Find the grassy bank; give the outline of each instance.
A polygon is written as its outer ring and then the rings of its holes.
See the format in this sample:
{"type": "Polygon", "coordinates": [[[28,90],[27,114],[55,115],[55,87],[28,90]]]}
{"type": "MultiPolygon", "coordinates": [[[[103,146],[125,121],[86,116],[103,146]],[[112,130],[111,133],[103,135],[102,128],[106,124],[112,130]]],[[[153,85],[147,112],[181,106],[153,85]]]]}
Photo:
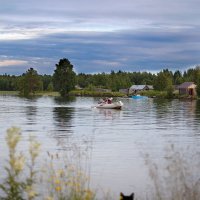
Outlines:
{"type": "MultiPolygon", "coordinates": [[[[79,96],[98,97],[122,97],[126,96],[125,94],[118,92],[101,92],[86,90],[74,90],[69,93],[70,96],[79,96]]],[[[138,94],[152,98],[164,98],[168,99],[169,97],[167,93],[166,91],[146,90],[148,91],[142,91],[138,93],[138,94]]],[[[38,91],[34,94],[30,96],[47,96],[58,97],[60,96],[59,92],[53,91],[38,91]]],[[[173,96],[170,97],[172,99],[197,99],[197,97],[193,97],[186,95],[180,95],[177,93],[173,93],[173,96]]],[[[20,95],[19,92],[20,91],[0,91],[0,95],[16,96],[20,95]]]]}
{"type": "Polygon", "coordinates": [[[51,96],[56,97],[60,96],[59,92],[51,91],[39,91],[35,93],[35,96],[51,96]]]}
{"type": "MultiPolygon", "coordinates": [[[[69,93],[70,96],[81,96],[98,97],[120,97],[124,96],[124,94],[117,92],[100,92],[85,90],[74,90],[69,93]]],[[[59,92],[51,91],[36,91],[38,92],[34,92],[36,93],[31,96],[52,96],[56,97],[60,96],[59,92]]],[[[19,95],[19,91],[0,91],[0,95],[15,95],[15,96],[19,95]]]]}
{"type": "Polygon", "coordinates": [[[151,97],[162,98],[166,98],[167,96],[167,92],[165,91],[161,91],[151,90],[147,90],[145,91],[141,91],[140,94],[141,95],[149,97],[153,98],[151,97]]]}
{"type": "MultiPolygon", "coordinates": [[[[61,95],[57,92],[42,91],[38,91],[32,96],[59,96],[61,95]]],[[[16,96],[20,95],[19,91],[0,91],[0,95],[7,95],[16,96]]]]}
{"type": "Polygon", "coordinates": [[[15,96],[19,95],[19,91],[0,91],[0,95],[11,95],[15,96]]]}
{"type": "Polygon", "coordinates": [[[198,99],[196,96],[192,97],[194,96],[184,95],[179,95],[179,93],[177,91],[173,92],[173,94],[169,96],[167,92],[168,91],[163,91],[149,90],[145,90],[147,91],[143,91],[139,92],[140,95],[145,96],[152,98],[157,98],[172,99],[198,99]]]}
{"type": "Polygon", "coordinates": [[[99,97],[122,97],[125,95],[119,92],[100,92],[96,91],[84,90],[73,90],[75,91],[71,91],[70,94],[70,95],[75,96],[84,96],[99,97]]]}

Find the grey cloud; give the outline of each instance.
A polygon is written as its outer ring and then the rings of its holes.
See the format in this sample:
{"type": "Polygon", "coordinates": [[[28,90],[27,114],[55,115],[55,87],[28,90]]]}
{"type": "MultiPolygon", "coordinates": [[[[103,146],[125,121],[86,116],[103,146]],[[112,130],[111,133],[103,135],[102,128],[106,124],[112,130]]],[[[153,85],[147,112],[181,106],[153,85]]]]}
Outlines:
{"type": "Polygon", "coordinates": [[[29,64],[34,67],[41,66],[41,71],[47,71],[52,74],[55,63],[62,57],[67,57],[73,62],[77,72],[93,72],[101,70],[108,72],[114,69],[118,70],[124,68],[123,70],[137,70],[144,68],[148,70],[152,70],[156,68],[161,68],[167,65],[169,67],[184,67],[198,63],[199,59],[198,55],[200,55],[200,48],[195,42],[200,42],[198,38],[198,31],[193,30],[188,34],[180,32],[175,34],[159,32],[137,32],[133,33],[129,31],[125,32],[109,33],[78,33],[67,34],[67,33],[47,35],[40,38],[29,40],[13,42],[8,42],[0,43],[4,48],[0,49],[0,53],[12,56],[15,58],[20,57],[29,60],[29,64]]]}
{"type": "Polygon", "coordinates": [[[189,1],[185,0],[167,0],[169,1],[156,0],[152,1],[146,0],[141,1],[137,0],[116,1],[112,0],[104,0],[100,1],[88,0],[69,1],[61,0],[58,2],[49,0],[47,1],[42,1],[36,0],[30,4],[30,2],[24,0],[22,1],[13,0],[13,1],[4,2],[1,8],[1,13],[0,15],[5,14],[22,16],[26,16],[28,20],[39,17],[45,19],[51,18],[70,19],[81,19],[84,21],[89,21],[93,19],[98,20],[100,19],[106,23],[109,21],[115,23],[117,19],[122,22],[127,23],[123,21],[124,19],[129,20],[130,24],[135,25],[131,23],[132,19],[145,20],[149,20],[154,22],[163,23],[176,23],[181,24],[188,23],[198,23],[199,11],[198,0],[192,0],[189,1]]]}
{"type": "MultiPolygon", "coordinates": [[[[200,55],[199,39],[200,29],[199,17],[200,19],[199,5],[197,0],[171,0],[167,1],[155,0],[132,0],[118,1],[110,0],[104,1],[80,0],[72,1],[60,0],[59,2],[47,0],[40,1],[36,0],[30,4],[27,0],[10,0],[4,1],[0,0],[1,5],[0,10],[0,16],[1,20],[0,29],[0,34],[21,34],[18,38],[11,40],[9,38],[0,40],[0,55],[4,55],[13,59],[27,60],[29,66],[38,67],[40,73],[53,73],[54,66],[60,58],[65,57],[69,58],[73,63],[77,72],[90,72],[101,71],[110,72],[112,69],[117,70],[121,69],[131,71],[144,69],[149,70],[160,69],[167,65],[170,68],[176,68],[186,67],[200,63],[199,55],[200,55]],[[28,37],[23,39],[23,35],[28,37]]],[[[15,72],[14,67],[9,68],[5,66],[4,71],[1,67],[0,73],[10,69],[11,72],[15,72]]],[[[21,72],[26,68],[22,67],[16,67],[16,73],[21,72]]]]}

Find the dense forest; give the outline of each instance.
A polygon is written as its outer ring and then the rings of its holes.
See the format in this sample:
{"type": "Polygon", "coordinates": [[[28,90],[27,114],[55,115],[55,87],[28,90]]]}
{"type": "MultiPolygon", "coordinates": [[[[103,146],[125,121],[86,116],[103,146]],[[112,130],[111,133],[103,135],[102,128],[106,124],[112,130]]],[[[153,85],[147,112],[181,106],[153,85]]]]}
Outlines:
{"type": "MultiPolygon", "coordinates": [[[[186,81],[195,82],[193,83],[200,84],[200,67],[196,66],[195,68],[191,68],[183,72],[178,70],[174,72],[167,69],[162,69],[159,73],[155,74],[148,72],[125,72],[120,70],[116,72],[112,71],[109,73],[87,74],[83,73],[75,74],[75,84],[79,86],[80,88],[84,88],[91,89],[96,87],[101,88],[111,89],[113,91],[119,91],[119,89],[129,88],[132,84],[138,85],[143,84],[149,85],[153,85],[154,89],[162,91],[167,90],[170,86],[174,85],[178,85],[186,81]]],[[[53,79],[53,75],[40,75],[37,71],[31,68],[26,72],[20,76],[10,75],[6,74],[0,75],[0,91],[19,91],[22,85],[26,85],[26,76],[30,76],[30,74],[34,75],[34,81],[37,77],[37,90],[44,91],[53,91],[54,89],[53,79]]],[[[33,77],[32,80],[33,83],[33,77]]]]}

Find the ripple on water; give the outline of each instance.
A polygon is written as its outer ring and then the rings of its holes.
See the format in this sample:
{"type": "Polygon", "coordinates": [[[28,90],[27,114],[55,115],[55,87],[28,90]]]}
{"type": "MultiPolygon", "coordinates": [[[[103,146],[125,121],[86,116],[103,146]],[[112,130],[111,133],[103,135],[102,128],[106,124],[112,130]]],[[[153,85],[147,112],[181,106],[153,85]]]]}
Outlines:
{"type": "MultiPolygon", "coordinates": [[[[91,107],[97,103],[98,99],[89,97],[78,97],[74,99],[66,101],[62,101],[53,97],[44,97],[33,99],[26,99],[13,96],[0,96],[0,126],[1,130],[0,139],[0,150],[2,158],[7,156],[5,140],[4,141],[6,129],[14,125],[22,128],[22,134],[26,138],[22,143],[27,145],[27,138],[29,134],[35,135],[42,144],[43,148],[42,156],[46,156],[45,152],[63,149],[67,151],[70,144],[77,142],[82,145],[88,145],[87,140],[92,147],[91,174],[93,184],[105,189],[110,188],[116,195],[121,191],[129,193],[133,191],[138,192],[145,189],[145,187],[148,183],[148,170],[145,164],[144,155],[146,154],[163,164],[165,160],[165,148],[170,145],[173,144],[181,150],[191,146],[186,155],[186,160],[193,153],[197,153],[200,142],[200,103],[197,101],[190,101],[145,99],[144,101],[129,99],[120,99],[124,104],[123,110],[111,110],[95,109],[91,107]]],[[[1,162],[0,166],[2,170],[1,162]]]]}

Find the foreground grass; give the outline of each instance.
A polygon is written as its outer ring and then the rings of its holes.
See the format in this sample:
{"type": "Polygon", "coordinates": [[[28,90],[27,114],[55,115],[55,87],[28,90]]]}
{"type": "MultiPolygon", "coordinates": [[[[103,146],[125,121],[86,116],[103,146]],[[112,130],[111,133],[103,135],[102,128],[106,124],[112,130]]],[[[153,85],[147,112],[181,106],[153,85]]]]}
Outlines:
{"type": "MultiPolygon", "coordinates": [[[[6,140],[9,152],[5,168],[5,176],[3,180],[0,180],[0,200],[34,200],[38,199],[47,200],[97,200],[96,192],[90,188],[90,177],[86,169],[82,168],[81,161],[83,155],[87,156],[87,152],[81,152],[79,146],[75,146],[73,149],[69,148],[72,154],[69,157],[65,154],[52,153],[47,152],[47,156],[44,166],[38,165],[38,159],[40,152],[40,146],[35,137],[30,136],[29,141],[29,150],[24,149],[28,154],[24,155],[24,153],[18,151],[18,145],[22,138],[21,132],[19,128],[13,127],[7,130],[6,140]]],[[[185,158],[184,152],[176,150],[172,144],[166,151],[165,160],[166,161],[164,170],[158,160],[157,164],[147,153],[144,158],[146,165],[149,170],[149,175],[152,181],[151,192],[144,197],[137,195],[135,199],[140,200],[144,199],[147,200],[200,200],[200,177],[199,173],[200,159],[200,154],[195,152],[189,161],[185,158]]],[[[113,200],[111,196],[107,195],[100,199],[109,200],[113,200]]]]}
{"type": "MultiPolygon", "coordinates": [[[[95,200],[95,193],[90,189],[89,184],[89,180],[82,169],[81,165],[74,165],[71,159],[66,159],[66,157],[60,157],[59,154],[48,154],[45,166],[40,170],[36,167],[36,163],[39,155],[40,149],[40,145],[33,136],[29,138],[30,145],[28,151],[28,157],[22,153],[17,151],[17,147],[22,138],[20,129],[15,127],[14,127],[7,130],[6,140],[9,152],[9,154],[5,168],[6,175],[3,181],[0,179],[0,200],[24,200],[22,199],[30,200],[38,199],[51,200],[95,200]],[[39,186],[42,185],[42,188],[39,186]]],[[[78,157],[76,158],[80,158],[80,154],[78,151],[73,153],[73,158],[77,153],[78,157]]]]}
{"type": "Polygon", "coordinates": [[[149,175],[152,181],[152,193],[150,194],[148,199],[157,200],[200,200],[200,177],[199,173],[200,161],[200,154],[196,152],[192,154],[190,159],[186,159],[185,154],[190,150],[188,147],[186,152],[178,150],[172,145],[166,149],[165,162],[166,162],[164,166],[161,166],[161,163],[153,161],[153,160],[147,153],[145,160],[147,166],[149,170],[149,175]]]}

